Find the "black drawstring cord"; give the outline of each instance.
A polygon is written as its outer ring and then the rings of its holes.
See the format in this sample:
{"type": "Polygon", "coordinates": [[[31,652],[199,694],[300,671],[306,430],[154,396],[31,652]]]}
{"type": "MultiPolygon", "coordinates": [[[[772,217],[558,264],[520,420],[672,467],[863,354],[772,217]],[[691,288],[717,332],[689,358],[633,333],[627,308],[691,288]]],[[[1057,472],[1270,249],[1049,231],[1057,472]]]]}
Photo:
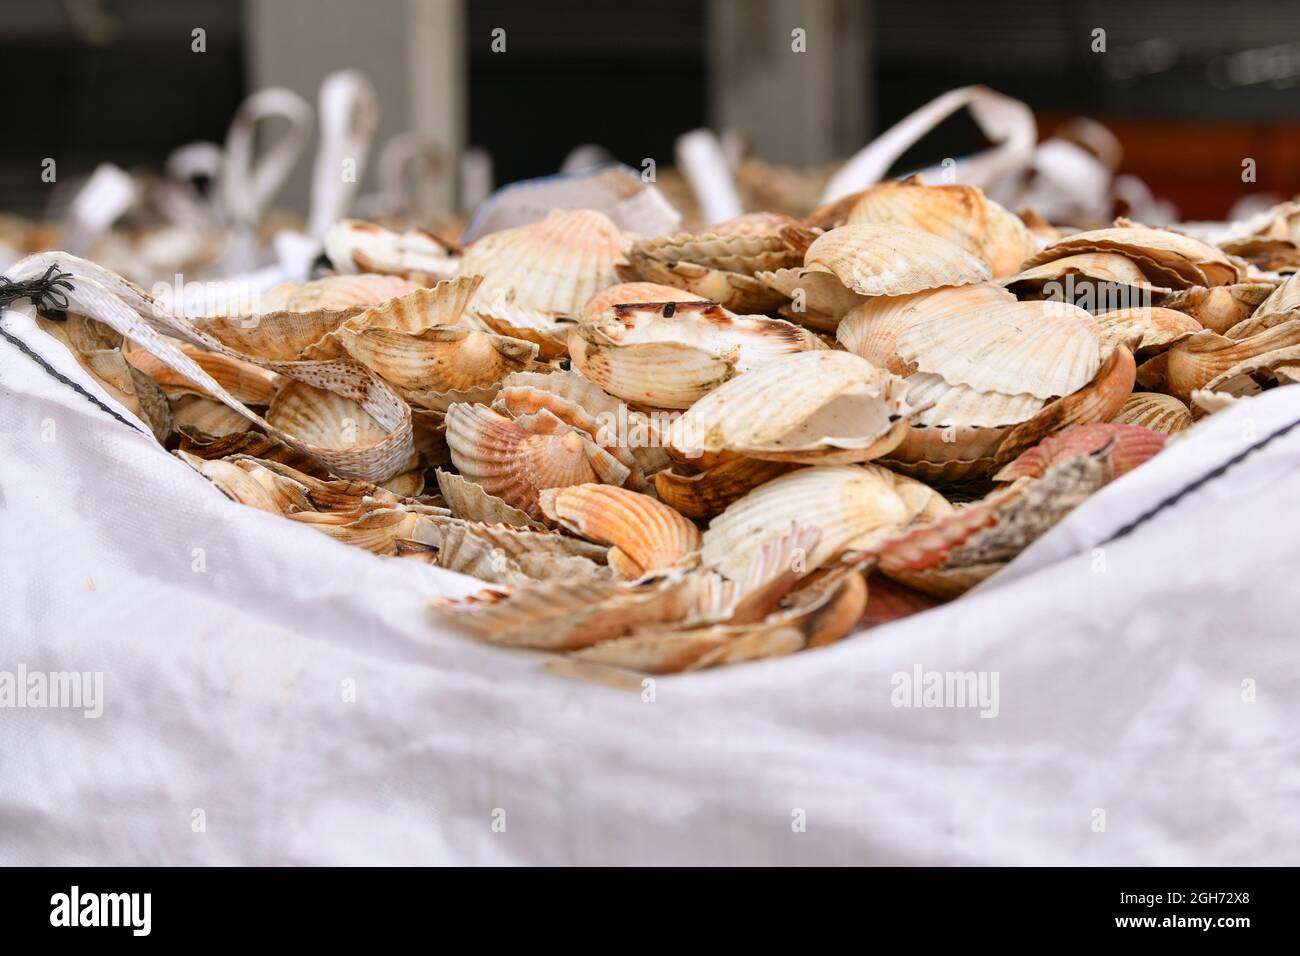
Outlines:
{"type": "MultiPolygon", "coordinates": [[[[22,298],[28,298],[42,316],[59,321],[65,320],[69,302],[67,295],[73,288],[71,273],[60,272],[56,264],[52,266],[39,278],[23,282],[16,282],[0,274],[0,311],[22,298]]],[[[69,387],[121,423],[143,433],[142,429],[122,416],[76,382],[58,371],[20,339],[10,333],[0,323],[0,336],[13,345],[55,379],[69,387]]]]}

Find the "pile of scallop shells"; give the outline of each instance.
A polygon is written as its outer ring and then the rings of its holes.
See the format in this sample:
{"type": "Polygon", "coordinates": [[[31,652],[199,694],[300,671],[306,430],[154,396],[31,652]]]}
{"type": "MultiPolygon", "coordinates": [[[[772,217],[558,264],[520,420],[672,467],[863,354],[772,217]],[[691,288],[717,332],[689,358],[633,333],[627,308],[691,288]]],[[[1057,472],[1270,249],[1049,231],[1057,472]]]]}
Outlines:
{"type": "MultiPolygon", "coordinates": [[[[228,352],[186,346],[187,353],[270,424],[262,428],[154,361],[147,351],[58,325],[74,350],[163,412],[157,432],[228,496],[377,554],[427,562],[486,581],[472,597],[436,601],[438,618],[491,643],[565,653],[581,668],[673,672],[778,655],[829,642],[956,597],[995,574],[1089,495],[1149,459],[1201,417],[1260,390],[1300,380],[1300,281],[1176,232],[1120,221],[1111,228],[1076,233],[1006,211],[974,188],[911,181],[883,183],[798,219],[755,212],[700,233],[649,237],[627,233],[598,211],[562,211],[455,249],[418,230],[399,235],[356,220],[337,224],[326,243],[334,274],[275,292],[262,324],[211,318],[195,326],[228,352]],[[409,409],[411,440],[379,470],[358,465],[406,420],[376,421],[364,402],[376,377],[409,409]],[[353,363],[370,376],[352,393],[305,382],[295,370],[309,362],[353,363]]],[[[1270,234],[1269,254],[1295,240],[1270,234]]]]}

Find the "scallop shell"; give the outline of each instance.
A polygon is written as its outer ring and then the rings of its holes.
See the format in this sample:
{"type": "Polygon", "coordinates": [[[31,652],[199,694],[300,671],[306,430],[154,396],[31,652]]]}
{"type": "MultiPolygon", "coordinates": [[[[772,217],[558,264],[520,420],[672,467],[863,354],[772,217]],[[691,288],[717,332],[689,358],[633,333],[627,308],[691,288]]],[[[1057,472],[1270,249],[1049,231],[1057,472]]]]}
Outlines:
{"type": "Polygon", "coordinates": [[[1188,236],[1168,230],[1129,224],[1122,224],[1115,227],[1072,234],[1052,244],[1025,260],[1023,268],[1027,269],[1053,260],[1086,252],[1115,252],[1138,260],[1147,259],[1180,280],[1176,287],[1229,285],[1245,279],[1244,269],[1220,249],[1188,236]]]}
{"type": "Polygon", "coordinates": [[[402,233],[393,232],[372,223],[351,219],[343,219],[331,226],[324,236],[325,255],[340,273],[376,273],[409,277],[422,280],[428,278],[438,279],[449,278],[457,272],[458,262],[452,249],[431,233],[415,227],[402,233]]]}
{"type": "MultiPolygon", "coordinates": [[[[1061,257],[1025,270],[1004,280],[1003,284],[1009,288],[1018,287],[1016,291],[1032,291],[1040,293],[1049,283],[1076,284],[1080,282],[1102,283],[1141,290],[1153,294],[1168,294],[1171,290],[1151,283],[1133,260],[1122,254],[1109,252],[1089,252],[1061,257]]],[[[1065,297],[1064,301],[1073,301],[1073,297],[1065,297]]],[[[1047,297],[1058,298],[1062,296],[1053,294],[1047,297]]]]}
{"type": "Polygon", "coordinates": [[[824,566],[848,550],[866,550],[906,525],[914,513],[894,489],[893,482],[881,476],[878,471],[854,466],[820,466],[799,470],[766,483],[734,503],[712,521],[703,537],[702,563],[733,579],[741,574],[749,558],[770,538],[787,532],[792,526],[818,529],[820,536],[816,545],[805,557],[808,571],[824,566]]]}
{"type": "MultiPolygon", "coordinates": [[[[191,359],[239,401],[249,405],[268,405],[280,383],[280,377],[274,372],[237,358],[178,342],[176,347],[191,359]]],[[[179,393],[186,393],[207,398],[214,398],[209,393],[182,375],[174,371],[142,347],[128,340],[122,346],[123,355],[130,364],[147,375],[172,397],[179,393]]]]}
{"type": "Polygon", "coordinates": [[[528,368],[537,357],[537,346],[530,342],[453,326],[437,326],[415,333],[402,332],[384,328],[340,329],[339,339],[348,354],[402,390],[423,391],[465,390],[495,384],[512,372],[528,368]]]}
{"type": "Polygon", "coordinates": [[[805,260],[806,267],[821,266],[833,273],[849,290],[862,295],[901,295],[946,286],[967,285],[988,280],[991,276],[988,266],[965,250],[929,233],[903,227],[872,224],[844,225],[819,237],[809,248],[805,260]]]}
{"type": "Polygon", "coordinates": [[[541,516],[537,496],[542,489],[597,482],[599,478],[593,459],[597,449],[588,439],[572,429],[545,434],[535,434],[519,424],[483,406],[454,404],[447,411],[447,437],[453,463],[464,477],[481,485],[485,491],[536,518],[541,516]]]}
{"type": "Polygon", "coordinates": [[[1252,315],[1258,307],[1277,288],[1273,284],[1261,282],[1248,282],[1231,285],[1208,288],[1198,286],[1170,294],[1159,301],[1161,307],[1174,309],[1185,313],[1197,321],[1205,328],[1223,334],[1252,315]]]}
{"type": "Polygon", "coordinates": [[[737,456],[717,464],[697,474],[684,475],[671,470],[660,471],[654,477],[655,490],[661,500],[682,514],[695,519],[711,518],[758,486],[797,467],[792,463],[775,462],[737,456]]]}
{"type": "Polygon", "coordinates": [[[1184,402],[1190,402],[1193,391],[1204,388],[1208,382],[1240,363],[1272,351],[1300,344],[1300,319],[1293,319],[1267,329],[1255,335],[1239,340],[1230,339],[1210,331],[1197,333],[1143,364],[1138,371],[1138,381],[1147,389],[1162,388],[1184,402]]]}
{"type": "Polygon", "coordinates": [[[589,540],[610,546],[609,563],[620,577],[636,579],[650,573],[667,570],[700,549],[701,535],[693,524],[673,509],[646,495],[620,488],[596,484],[542,490],[539,500],[542,512],[561,526],[589,540]]]}
{"type": "Polygon", "coordinates": [[[388,434],[360,405],[340,395],[297,381],[291,381],[278,391],[266,414],[266,419],[273,427],[309,444],[325,449],[340,450],[355,448],[382,441],[388,434]]]}
{"type": "Polygon", "coordinates": [[[659,408],[686,408],[734,375],[789,353],[825,347],[814,335],[796,325],[777,319],[730,315],[713,301],[616,306],[614,323],[574,325],[569,334],[569,349],[574,367],[597,386],[625,400],[659,408]]]}
{"type": "Polygon", "coordinates": [[[572,324],[571,318],[563,313],[517,306],[498,300],[492,302],[476,304],[469,313],[472,319],[485,328],[502,336],[527,341],[536,345],[541,359],[549,361],[567,356],[567,333],[572,324]]]}
{"type": "Polygon", "coordinates": [[[670,427],[669,440],[674,449],[686,456],[725,450],[767,460],[831,464],[865,461],[890,451],[902,440],[907,428],[903,381],[848,352],[816,351],[786,356],[728,382],[695,403],[670,427]]]}
{"type": "Polygon", "coordinates": [[[1300,317],[1300,277],[1293,275],[1275,288],[1250,316],[1233,325],[1224,333],[1228,338],[1241,339],[1249,337],[1281,323],[1300,317]]]}
{"type": "Polygon", "coordinates": [[[605,214],[590,210],[555,211],[542,220],[486,235],[466,248],[461,264],[461,274],[480,274],[485,277],[477,298],[486,304],[501,298],[508,304],[575,315],[597,291],[619,281],[614,266],[624,259],[624,238],[618,227],[605,214]]]}
{"type": "Polygon", "coordinates": [[[846,349],[895,374],[907,375],[915,371],[914,364],[904,360],[896,353],[897,336],[913,325],[928,319],[946,319],[953,322],[968,313],[992,306],[1017,301],[1012,294],[996,286],[971,285],[958,287],[934,289],[902,296],[882,296],[871,299],[847,313],[836,330],[836,338],[846,349]]]}
{"type": "Polygon", "coordinates": [[[1138,425],[1169,435],[1190,428],[1193,423],[1192,414],[1187,405],[1175,397],[1161,393],[1149,392],[1134,392],[1126,401],[1118,414],[1114,417],[1113,422],[1138,425]]]}
{"type": "Polygon", "coordinates": [[[384,556],[395,554],[398,540],[410,538],[420,518],[418,514],[396,509],[373,509],[358,516],[341,513],[324,513],[306,512],[287,514],[287,518],[312,527],[337,541],[384,556]]]}
{"type": "Polygon", "coordinates": [[[598,292],[585,303],[581,310],[580,316],[583,321],[592,321],[602,318],[606,318],[613,306],[623,304],[656,303],[690,301],[703,301],[702,297],[672,286],[650,282],[626,282],[613,285],[598,292]]]}
{"type": "Polygon", "coordinates": [[[919,230],[938,236],[983,260],[996,278],[1013,274],[1023,260],[1034,252],[1037,246],[1027,228],[1015,216],[986,198],[980,188],[962,185],[928,186],[913,178],[905,181],[881,183],[865,191],[849,212],[847,224],[891,224],[919,230]]]}
{"type": "Polygon", "coordinates": [[[1136,353],[1172,345],[1187,338],[1202,329],[1197,321],[1184,313],[1170,309],[1158,307],[1139,307],[1099,313],[1095,317],[1101,329],[1103,342],[1112,344],[1124,344],[1136,353]]]}
{"type": "Polygon", "coordinates": [[[420,287],[405,278],[385,275],[362,274],[330,276],[304,283],[287,283],[279,285],[262,295],[259,302],[261,312],[290,312],[305,313],[321,311],[336,311],[358,306],[371,306],[407,295],[420,287]]]}
{"type": "Polygon", "coordinates": [[[461,476],[439,469],[435,472],[441,495],[454,516],[469,521],[500,524],[545,531],[545,526],[533,519],[523,511],[490,494],[481,486],[461,476]]]}
{"type": "Polygon", "coordinates": [[[1045,406],[1047,400],[1028,393],[1007,394],[999,392],[984,392],[962,385],[951,385],[940,375],[918,372],[907,377],[907,402],[915,410],[910,419],[914,425],[939,427],[962,426],[994,427],[1017,424],[1033,417],[1045,406]]]}
{"type": "Polygon", "coordinates": [[[665,262],[636,251],[629,253],[627,264],[618,267],[618,274],[626,281],[640,281],[671,286],[698,296],[703,300],[715,302],[727,309],[741,313],[757,313],[776,308],[785,300],[783,296],[751,275],[716,269],[707,266],[685,261],[665,262]]]}
{"type": "Polygon", "coordinates": [[[221,403],[195,394],[183,394],[171,400],[172,427],[179,432],[216,438],[234,435],[246,432],[253,426],[250,420],[221,403]]]}
{"type": "Polygon", "coordinates": [[[833,331],[841,317],[850,310],[866,301],[865,297],[847,289],[833,273],[821,267],[795,268],[758,272],[756,278],[791,300],[790,304],[782,307],[783,314],[795,321],[822,330],[833,331]]]}
{"type": "MultiPolygon", "coordinates": [[[[552,403],[529,403],[518,407],[523,411],[545,406],[565,420],[564,408],[570,409],[573,419],[568,424],[587,429],[587,424],[578,425],[577,411],[591,419],[597,427],[592,437],[598,444],[614,453],[635,471],[638,466],[643,475],[650,476],[668,466],[669,462],[661,432],[667,426],[657,418],[629,408],[625,403],[604,391],[580,374],[571,371],[549,373],[527,372],[514,373],[503,381],[501,390],[516,389],[534,390],[551,394],[566,404],[562,407],[552,403]]],[[[510,405],[510,395],[502,399],[510,405]]]]}
{"type": "Polygon", "coordinates": [[[682,620],[697,602],[699,577],[681,574],[634,586],[612,580],[593,579],[545,581],[504,591],[489,589],[462,599],[434,599],[434,610],[447,614],[449,623],[463,627],[483,639],[500,645],[555,650],[573,650],[624,636],[638,628],[682,620]]]}
{"type": "Polygon", "coordinates": [[[1162,432],[1136,425],[1111,422],[1105,423],[1097,422],[1068,428],[1046,438],[1037,445],[1024,452],[993,476],[997,481],[1010,481],[1023,477],[1041,478],[1050,466],[1058,461],[1077,455],[1094,453],[1109,448],[1111,465],[1116,478],[1144,463],[1163,449],[1167,436],[1162,432]]]}
{"type": "Polygon", "coordinates": [[[719,271],[752,276],[755,272],[794,267],[802,264],[802,249],[796,249],[781,238],[779,232],[760,232],[734,226],[698,234],[684,233],[640,239],[631,246],[631,256],[645,256],[663,263],[686,262],[703,266],[719,271]]]}
{"type": "Polygon", "coordinates": [[[1067,395],[1086,385],[1101,365],[1101,340],[1097,324],[1086,311],[1065,303],[1038,301],[999,304],[973,312],[954,321],[944,317],[928,319],[909,326],[897,339],[897,354],[905,361],[914,362],[919,371],[939,374],[951,385],[965,385],[980,391],[1014,394],[1027,393],[1043,399],[1067,395]]]}

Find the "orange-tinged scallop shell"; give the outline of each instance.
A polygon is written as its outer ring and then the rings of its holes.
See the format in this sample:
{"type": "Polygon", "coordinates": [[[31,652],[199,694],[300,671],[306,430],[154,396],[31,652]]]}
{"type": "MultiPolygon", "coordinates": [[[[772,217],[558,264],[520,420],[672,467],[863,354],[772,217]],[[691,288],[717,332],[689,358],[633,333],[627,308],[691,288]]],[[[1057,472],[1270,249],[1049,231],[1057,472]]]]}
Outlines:
{"type": "Polygon", "coordinates": [[[542,489],[595,482],[599,479],[590,454],[595,446],[576,431],[559,431],[549,434],[535,434],[507,418],[483,406],[454,404],[447,411],[447,438],[453,462],[461,475],[481,485],[485,491],[534,517],[540,517],[538,494],[542,489]]]}
{"type": "Polygon", "coordinates": [[[1144,463],[1163,449],[1167,435],[1143,426],[1110,422],[1096,422],[1070,427],[1048,437],[1002,468],[994,477],[999,481],[1009,481],[1022,477],[1041,477],[1051,465],[1060,460],[1077,455],[1094,453],[1109,447],[1110,461],[1116,478],[1144,463]]]}
{"type": "Polygon", "coordinates": [[[512,372],[530,367],[537,355],[537,346],[530,342],[454,326],[436,326],[416,333],[402,332],[384,328],[340,329],[339,340],[349,355],[389,382],[404,390],[423,391],[464,390],[494,384],[512,372]]]}
{"type": "Polygon", "coordinates": [[[479,274],[485,276],[477,300],[489,304],[499,299],[517,306],[576,315],[596,291],[618,282],[615,265],[624,259],[624,237],[618,227],[605,214],[590,210],[556,211],[540,221],[486,235],[465,249],[460,268],[461,275],[479,274]]]}
{"type": "Polygon", "coordinates": [[[599,484],[587,484],[578,486],[546,489],[540,493],[539,501],[542,512],[561,526],[589,540],[610,546],[609,563],[620,577],[635,578],[672,567],[700,548],[701,536],[695,525],[671,508],[646,495],[625,489],[599,484]]]}
{"type": "Polygon", "coordinates": [[[394,298],[405,296],[417,290],[420,286],[404,278],[385,275],[361,274],[330,276],[300,284],[290,283],[279,285],[262,295],[259,303],[261,312],[298,312],[335,311],[357,306],[374,306],[394,298]]]}
{"type": "Polygon", "coordinates": [[[274,427],[312,445],[333,450],[342,450],[375,443],[384,439],[388,434],[360,405],[340,395],[297,381],[291,381],[279,390],[266,413],[266,420],[274,427]]]}
{"type": "Polygon", "coordinates": [[[1004,280],[1005,286],[1021,293],[1032,291],[1066,301],[1074,300],[1065,294],[1066,286],[1084,283],[1102,283],[1141,290],[1154,294],[1168,294],[1170,289],[1152,285],[1137,264],[1125,255],[1108,252],[1089,252],[1066,256],[1027,269],[1004,280]]]}
{"type": "Polygon", "coordinates": [[[710,518],[722,512],[728,506],[761,484],[796,468],[795,464],[740,457],[736,457],[716,464],[697,474],[684,475],[672,470],[659,471],[654,477],[655,490],[661,500],[687,517],[699,519],[710,518]]]}
{"type": "Polygon", "coordinates": [[[650,282],[626,282],[612,285],[596,293],[585,303],[580,312],[580,318],[585,321],[592,321],[606,316],[613,306],[623,304],[656,303],[688,301],[703,301],[702,297],[673,286],[650,282]]]}
{"type": "Polygon", "coordinates": [[[992,274],[984,262],[957,246],[930,233],[893,225],[860,224],[843,226],[821,235],[809,248],[805,258],[806,267],[820,266],[830,271],[850,290],[861,295],[900,295],[946,286],[967,285],[988,280],[992,274]]]}
{"type": "Polygon", "coordinates": [[[628,254],[626,265],[620,265],[617,270],[620,277],[629,282],[640,281],[671,286],[698,296],[703,300],[715,302],[727,309],[740,313],[755,313],[777,308],[784,300],[784,296],[751,275],[724,270],[686,261],[662,261],[643,252],[633,251],[628,254]]]}
{"type": "Polygon", "coordinates": [[[1197,286],[1171,294],[1159,300],[1159,306],[1184,312],[1197,321],[1205,328],[1223,334],[1245,322],[1274,291],[1278,287],[1271,282],[1246,282],[1232,285],[1207,288],[1197,286]]]}
{"type": "Polygon", "coordinates": [[[1138,371],[1138,380],[1147,388],[1161,388],[1185,402],[1190,402],[1193,392],[1204,387],[1208,382],[1242,362],[1264,355],[1269,352],[1300,344],[1300,319],[1292,319],[1241,340],[1230,339],[1207,330],[1193,335],[1144,363],[1138,371]]]}

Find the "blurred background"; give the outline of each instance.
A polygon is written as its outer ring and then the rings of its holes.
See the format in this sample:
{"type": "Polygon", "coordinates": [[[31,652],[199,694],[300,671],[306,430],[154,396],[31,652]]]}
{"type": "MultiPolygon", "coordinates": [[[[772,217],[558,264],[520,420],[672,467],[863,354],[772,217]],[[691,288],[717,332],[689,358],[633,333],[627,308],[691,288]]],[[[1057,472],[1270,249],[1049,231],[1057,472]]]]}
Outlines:
{"type": "MultiPolygon", "coordinates": [[[[0,5],[0,51],[9,88],[7,130],[0,147],[0,210],[29,217],[47,215],[55,190],[107,161],[129,170],[160,169],[174,148],[196,141],[223,142],[234,111],[248,94],[267,85],[286,86],[315,107],[321,80],[339,67],[358,67],[372,80],[382,107],[374,146],[412,129],[437,145],[439,159],[426,184],[433,207],[451,212],[473,205],[491,186],[558,171],[575,147],[592,143],[637,169],[646,157],[670,167],[676,138],[688,129],[709,126],[764,163],[807,169],[827,168],[930,99],[953,87],[980,82],[1031,105],[1043,139],[1077,115],[1096,119],[1115,136],[1119,172],[1136,176],[1183,219],[1222,219],[1241,198],[1280,199],[1300,193],[1300,3],[1265,0],[1072,0],[928,0],[658,0],[649,4],[603,0],[51,0],[0,5]],[[793,29],[804,30],[806,53],[792,50],[793,29]],[[57,160],[57,180],[45,182],[42,163],[57,160]],[[1254,182],[1243,181],[1243,161],[1254,159],[1254,182]]],[[[985,144],[977,125],[959,114],[930,134],[897,163],[895,172],[972,152],[985,144]]],[[[276,199],[277,207],[306,214],[313,150],[309,143],[276,199]]],[[[375,190],[380,164],[371,161],[359,193],[375,190]]]]}

